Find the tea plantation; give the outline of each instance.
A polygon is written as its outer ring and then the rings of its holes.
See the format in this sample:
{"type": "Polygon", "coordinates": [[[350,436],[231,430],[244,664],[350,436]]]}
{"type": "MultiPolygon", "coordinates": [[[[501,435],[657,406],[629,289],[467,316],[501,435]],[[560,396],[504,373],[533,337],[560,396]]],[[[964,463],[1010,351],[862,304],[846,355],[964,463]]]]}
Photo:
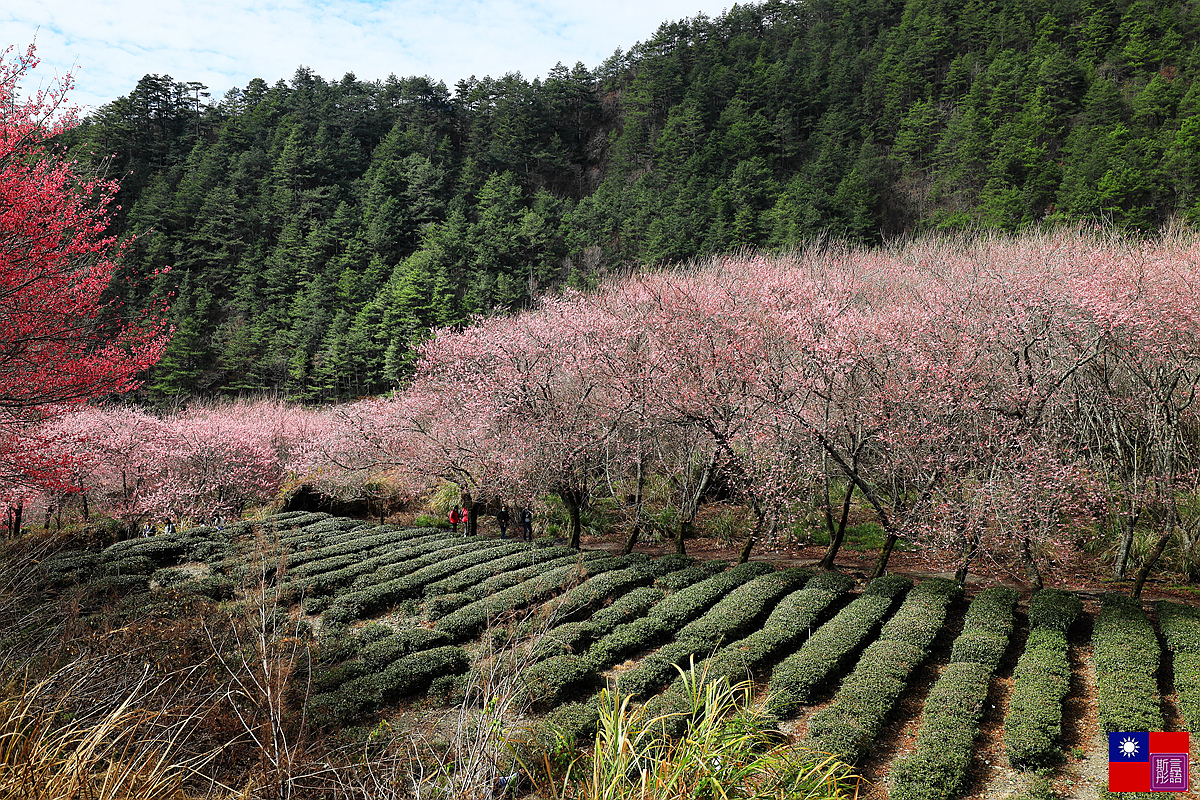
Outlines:
{"type": "Polygon", "coordinates": [[[326,732],[365,723],[411,696],[436,705],[460,702],[463,682],[484,648],[525,643],[517,677],[542,742],[585,741],[596,731],[598,691],[613,685],[657,715],[689,706],[680,670],[693,666],[702,683],[753,676],[763,689],[763,709],[791,736],[853,764],[864,764],[900,714],[912,743],[888,759],[885,796],[910,799],[960,797],[980,790],[976,760],[985,726],[1013,769],[1053,768],[1068,759],[1063,705],[1072,692],[1072,656],[1094,663],[1095,716],[1102,731],[1200,729],[1200,610],[1174,601],[1147,606],[1112,593],[1099,598],[1090,635],[1078,625],[1085,613],[1079,596],[1062,590],[1043,590],[1023,600],[1015,590],[991,586],[965,596],[957,583],[939,578],[883,577],[864,587],[846,575],[753,562],[734,566],[676,556],[621,555],[484,537],[470,539],[432,528],[410,529],[295,511],[221,529],[205,527],[123,541],[99,551],[61,551],[40,563],[40,583],[48,593],[79,586],[85,597],[135,609],[163,597],[194,594],[225,604],[253,602],[292,619],[314,653],[311,669],[296,670],[293,697],[306,697],[308,720],[326,732]]]}

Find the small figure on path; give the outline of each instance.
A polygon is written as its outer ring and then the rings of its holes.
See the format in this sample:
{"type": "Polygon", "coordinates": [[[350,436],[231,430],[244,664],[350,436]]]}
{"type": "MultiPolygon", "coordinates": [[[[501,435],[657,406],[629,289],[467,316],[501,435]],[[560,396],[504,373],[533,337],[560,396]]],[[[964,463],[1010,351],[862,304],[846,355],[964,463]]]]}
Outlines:
{"type": "Polygon", "coordinates": [[[460,520],[460,510],[456,507],[449,512],[449,520],[452,526],[452,531],[457,534],[457,527],[460,520]]]}
{"type": "Polygon", "coordinates": [[[154,529],[150,522],[147,521],[142,525],[141,535],[144,539],[149,537],[154,533],[154,529]]]}
{"type": "Polygon", "coordinates": [[[460,517],[464,527],[464,536],[470,535],[471,532],[469,524],[470,518],[470,513],[468,508],[465,505],[461,510],[460,517]]]}
{"type": "Polygon", "coordinates": [[[175,528],[173,521],[168,517],[165,521],[164,529],[164,533],[168,535],[174,534],[175,528]]]}
{"type": "Polygon", "coordinates": [[[507,506],[504,506],[497,512],[496,517],[502,539],[506,537],[506,532],[511,516],[507,506]]]}
{"type": "Polygon", "coordinates": [[[529,541],[532,541],[532,514],[530,508],[524,508],[522,514],[521,521],[523,538],[529,541]]]}

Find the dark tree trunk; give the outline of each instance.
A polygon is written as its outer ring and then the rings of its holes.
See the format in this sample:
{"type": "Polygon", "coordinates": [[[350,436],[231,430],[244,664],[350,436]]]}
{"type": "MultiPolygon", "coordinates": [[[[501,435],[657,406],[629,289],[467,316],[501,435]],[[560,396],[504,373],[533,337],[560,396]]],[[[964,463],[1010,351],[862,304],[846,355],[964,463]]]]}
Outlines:
{"type": "Polygon", "coordinates": [[[1114,568],[1114,578],[1123,580],[1127,567],[1128,559],[1134,535],[1135,527],[1140,514],[1140,506],[1134,505],[1124,519],[1119,539],[1114,568]]]}
{"type": "Polygon", "coordinates": [[[637,468],[637,485],[634,506],[635,517],[632,529],[622,550],[623,556],[631,553],[639,538],[642,525],[642,513],[644,498],[645,472],[642,458],[639,457],[637,468]]]}
{"type": "Polygon", "coordinates": [[[873,580],[884,575],[886,571],[889,558],[898,538],[895,534],[889,532],[881,549],[875,566],[868,580],[873,580]]]}
{"type": "Polygon", "coordinates": [[[686,519],[682,519],[677,529],[675,539],[676,553],[682,555],[686,555],[685,544],[685,539],[692,535],[693,525],[692,520],[686,519]]]}
{"type": "Polygon", "coordinates": [[[825,508],[826,521],[830,536],[830,543],[825,554],[818,566],[824,570],[833,570],[835,559],[843,543],[852,497],[855,487],[853,481],[849,483],[842,505],[840,519],[835,527],[827,497],[825,508]]]}
{"type": "Polygon", "coordinates": [[[85,491],[80,493],[81,496],[83,521],[86,523],[90,520],[89,507],[87,492],[85,491]]]}
{"type": "Polygon", "coordinates": [[[573,491],[560,491],[559,495],[563,502],[568,515],[568,546],[576,549],[580,547],[581,530],[580,501],[573,491]]]}
{"type": "Polygon", "coordinates": [[[979,553],[980,538],[977,534],[971,538],[971,542],[964,555],[963,560],[955,574],[955,581],[961,586],[965,586],[966,579],[969,572],[969,567],[975,556],[979,553]]]}
{"type": "Polygon", "coordinates": [[[747,562],[754,546],[757,542],[760,536],[765,523],[765,517],[762,513],[758,513],[755,526],[748,536],[739,556],[738,564],[747,562]]]}
{"type": "Polygon", "coordinates": [[[1022,559],[1025,564],[1027,579],[1033,592],[1043,589],[1043,582],[1034,557],[1033,556],[1030,540],[1027,536],[1022,539],[1022,559]]]}
{"type": "Polygon", "coordinates": [[[11,518],[10,537],[15,538],[19,536],[21,530],[23,511],[23,502],[19,501],[13,506],[11,506],[11,518]]]}
{"type": "Polygon", "coordinates": [[[1175,524],[1168,526],[1166,530],[1159,538],[1137,574],[1131,593],[1131,597],[1139,599],[1145,582],[1151,570],[1175,532],[1175,524]]]}

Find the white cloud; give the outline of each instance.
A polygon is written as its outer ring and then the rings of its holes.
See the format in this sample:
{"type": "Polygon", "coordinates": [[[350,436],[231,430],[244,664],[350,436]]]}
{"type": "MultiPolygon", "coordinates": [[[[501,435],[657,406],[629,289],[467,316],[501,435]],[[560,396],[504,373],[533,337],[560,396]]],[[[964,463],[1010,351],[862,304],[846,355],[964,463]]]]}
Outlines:
{"type": "Polygon", "coordinates": [[[365,81],[395,75],[428,75],[452,85],[461,78],[519,72],[527,78],[544,75],[558,62],[596,67],[618,48],[625,49],[651,36],[661,22],[704,13],[720,15],[725,3],[699,9],[700,0],[611,0],[597,4],[569,0],[272,0],[245,5],[239,0],[111,0],[104,2],[25,0],[0,14],[0,23],[10,43],[22,48],[35,38],[42,65],[33,75],[44,82],[78,64],[74,102],[91,108],[129,93],[144,74],[168,74],[180,81],[197,80],[207,84],[215,97],[258,76],[270,83],[291,77],[298,66],[307,66],[329,81],[351,72],[365,81]]]}

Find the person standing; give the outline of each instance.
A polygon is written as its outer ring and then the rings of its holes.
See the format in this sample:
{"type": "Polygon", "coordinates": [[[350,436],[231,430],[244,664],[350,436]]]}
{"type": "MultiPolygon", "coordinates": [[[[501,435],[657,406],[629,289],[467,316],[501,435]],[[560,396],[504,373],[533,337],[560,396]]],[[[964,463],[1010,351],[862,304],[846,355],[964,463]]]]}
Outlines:
{"type": "Polygon", "coordinates": [[[506,537],[506,531],[511,517],[507,506],[502,506],[502,508],[497,512],[496,517],[500,532],[502,538],[506,537]]]}
{"type": "Polygon", "coordinates": [[[464,536],[470,535],[471,529],[469,524],[470,518],[470,510],[465,506],[461,509],[460,518],[463,524],[464,530],[464,536]]]}
{"type": "Polygon", "coordinates": [[[449,512],[449,520],[452,526],[452,532],[457,533],[457,527],[460,520],[460,510],[456,507],[449,512]]]}
{"type": "Polygon", "coordinates": [[[529,541],[532,541],[532,514],[530,508],[523,508],[521,520],[522,526],[523,538],[529,541]]]}

